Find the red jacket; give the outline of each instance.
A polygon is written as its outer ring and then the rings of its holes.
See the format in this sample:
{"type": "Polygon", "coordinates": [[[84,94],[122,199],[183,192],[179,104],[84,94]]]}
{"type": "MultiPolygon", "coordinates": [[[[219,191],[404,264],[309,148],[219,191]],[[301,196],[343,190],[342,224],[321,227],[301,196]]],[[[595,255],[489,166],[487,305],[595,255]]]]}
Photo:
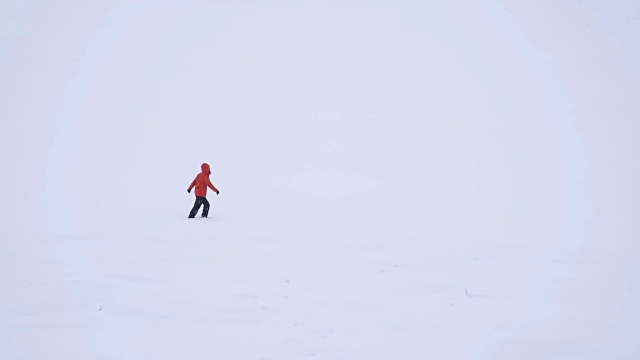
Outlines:
{"type": "Polygon", "coordinates": [[[201,165],[202,172],[198,174],[189,187],[188,189],[189,193],[194,186],[195,188],[195,193],[196,197],[206,197],[207,187],[208,187],[213,191],[217,193],[219,192],[217,188],[210,182],[209,175],[211,174],[210,167],[206,162],[201,165]]]}

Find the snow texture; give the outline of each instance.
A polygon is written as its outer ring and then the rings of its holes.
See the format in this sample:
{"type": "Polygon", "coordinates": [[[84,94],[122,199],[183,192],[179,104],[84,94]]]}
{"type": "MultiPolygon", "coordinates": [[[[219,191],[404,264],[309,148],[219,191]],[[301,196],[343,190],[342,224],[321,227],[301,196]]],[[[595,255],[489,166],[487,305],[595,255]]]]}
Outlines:
{"type": "Polygon", "coordinates": [[[241,360],[346,359],[486,359],[497,360],[640,359],[640,228],[639,155],[640,113],[640,3],[622,0],[344,1],[240,1],[8,0],[0,2],[0,190],[0,360],[65,359],[241,360]],[[185,190],[205,160],[212,165],[212,178],[221,195],[210,194],[210,219],[185,219],[194,199],[185,190]]]}

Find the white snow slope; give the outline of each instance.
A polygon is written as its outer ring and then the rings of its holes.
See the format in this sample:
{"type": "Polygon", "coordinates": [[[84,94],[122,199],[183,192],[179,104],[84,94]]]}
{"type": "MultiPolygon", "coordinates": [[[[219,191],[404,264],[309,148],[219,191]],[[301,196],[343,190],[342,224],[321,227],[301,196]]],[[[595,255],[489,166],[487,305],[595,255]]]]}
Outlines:
{"type": "Polygon", "coordinates": [[[640,359],[640,229],[640,161],[640,2],[618,0],[330,1],[80,1],[8,0],[0,2],[0,189],[0,359],[151,359],[155,360],[422,359],[640,359]],[[205,160],[212,165],[212,180],[222,193],[208,195],[213,207],[210,219],[185,219],[195,198],[185,190],[205,160]]]}

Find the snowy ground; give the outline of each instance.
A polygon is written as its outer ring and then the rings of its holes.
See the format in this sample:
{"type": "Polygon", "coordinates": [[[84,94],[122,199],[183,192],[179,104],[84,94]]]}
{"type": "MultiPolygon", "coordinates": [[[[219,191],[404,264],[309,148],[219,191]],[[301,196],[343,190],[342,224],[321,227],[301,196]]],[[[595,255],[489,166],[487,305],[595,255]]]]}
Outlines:
{"type": "Polygon", "coordinates": [[[0,182],[0,359],[203,359],[501,359],[640,359],[640,322],[639,173],[640,5],[630,1],[305,1],[99,1],[26,1],[0,2],[0,136],[2,175],[0,182]],[[185,219],[194,197],[185,191],[204,160],[212,164],[212,180],[222,193],[209,196],[213,210],[210,219],[185,219]]]}

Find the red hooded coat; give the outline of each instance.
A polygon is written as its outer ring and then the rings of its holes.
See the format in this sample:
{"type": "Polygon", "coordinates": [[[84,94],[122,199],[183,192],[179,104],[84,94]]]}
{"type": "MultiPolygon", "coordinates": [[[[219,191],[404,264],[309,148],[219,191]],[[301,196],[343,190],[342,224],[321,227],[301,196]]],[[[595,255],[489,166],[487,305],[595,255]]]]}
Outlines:
{"type": "Polygon", "coordinates": [[[189,187],[188,189],[189,193],[194,186],[195,188],[195,197],[206,197],[207,191],[207,186],[214,192],[218,193],[218,189],[210,182],[209,175],[211,174],[210,167],[206,162],[201,165],[202,172],[198,174],[189,187]]]}

